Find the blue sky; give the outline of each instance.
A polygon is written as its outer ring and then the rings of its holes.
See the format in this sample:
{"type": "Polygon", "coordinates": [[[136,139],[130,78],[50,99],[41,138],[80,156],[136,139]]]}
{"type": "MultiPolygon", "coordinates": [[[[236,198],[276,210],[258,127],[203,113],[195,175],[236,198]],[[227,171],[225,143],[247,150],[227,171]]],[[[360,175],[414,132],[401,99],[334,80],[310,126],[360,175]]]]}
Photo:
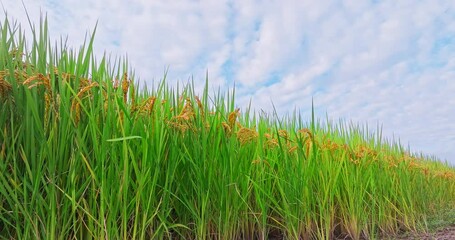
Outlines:
{"type": "MultiPolygon", "coordinates": [[[[378,124],[382,125],[383,136],[387,138],[398,138],[413,151],[432,155],[455,164],[455,1],[440,0],[330,1],[297,0],[265,1],[246,0],[232,1],[203,1],[191,0],[171,1],[157,0],[153,1],[139,0],[126,1],[116,0],[23,0],[32,19],[37,24],[41,12],[48,14],[51,39],[58,40],[60,36],[68,36],[68,44],[76,48],[84,41],[85,34],[92,31],[98,20],[98,27],[95,40],[95,51],[100,57],[105,52],[120,56],[128,55],[131,65],[142,82],[149,85],[162,78],[165,70],[169,66],[168,80],[172,83],[185,82],[193,75],[197,88],[201,89],[208,70],[211,89],[226,89],[236,85],[238,107],[246,107],[251,99],[253,108],[272,112],[274,104],[281,116],[298,108],[304,116],[309,114],[313,97],[318,117],[325,118],[326,114],[335,121],[342,119],[368,125],[374,129],[378,124]]],[[[24,9],[18,0],[0,0],[10,16],[27,26],[24,9]]]]}

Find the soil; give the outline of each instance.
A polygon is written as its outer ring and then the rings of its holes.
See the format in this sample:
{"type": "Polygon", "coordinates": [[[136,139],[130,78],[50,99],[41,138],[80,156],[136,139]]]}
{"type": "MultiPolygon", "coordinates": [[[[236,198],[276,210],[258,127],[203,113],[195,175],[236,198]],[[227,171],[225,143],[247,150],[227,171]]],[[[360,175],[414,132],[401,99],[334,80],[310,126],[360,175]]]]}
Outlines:
{"type": "MultiPolygon", "coordinates": [[[[395,235],[379,236],[378,239],[381,240],[455,240],[455,224],[450,224],[452,225],[447,225],[443,227],[436,228],[430,232],[424,233],[412,233],[406,232],[395,235]]],[[[282,240],[286,239],[283,234],[279,231],[273,231],[268,233],[267,239],[274,240],[282,240]]],[[[352,240],[352,238],[348,236],[340,236],[342,235],[330,239],[335,240],[352,240]]],[[[360,240],[367,240],[369,239],[361,236],[360,240]]],[[[256,237],[252,239],[260,239],[256,237]]],[[[240,238],[243,239],[249,239],[247,238],[240,238]]]]}
{"type": "Polygon", "coordinates": [[[391,239],[398,240],[455,240],[455,225],[451,225],[440,229],[434,232],[429,233],[411,234],[405,234],[394,236],[389,236],[381,239],[386,240],[391,239]]]}
{"type": "MultiPolygon", "coordinates": [[[[388,236],[383,236],[378,239],[383,240],[455,240],[455,224],[449,226],[443,227],[431,232],[427,233],[403,233],[398,235],[388,236]]],[[[276,235],[268,236],[268,239],[278,240],[285,239],[280,233],[276,235]]],[[[332,240],[352,240],[352,238],[346,236],[342,237],[335,238],[332,240]]]]}

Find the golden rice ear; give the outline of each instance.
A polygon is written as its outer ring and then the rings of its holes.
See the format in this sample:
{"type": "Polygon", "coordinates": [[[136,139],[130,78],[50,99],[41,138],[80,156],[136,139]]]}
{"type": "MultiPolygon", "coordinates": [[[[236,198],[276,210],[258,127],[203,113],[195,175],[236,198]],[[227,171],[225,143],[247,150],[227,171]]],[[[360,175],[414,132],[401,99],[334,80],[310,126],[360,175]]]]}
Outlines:
{"type": "Polygon", "coordinates": [[[186,101],[185,105],[179,115],[174,118],[183,120],[188,121],[193,118],[195,117],[194,108],[193,110],[192,104],[190,99],[188,98],[186,101]]]}
{"type": "Polygon", "coordinates": [[[341,148],[340,145],[339,145],[335,142],[329,139],[326,139],[323,143],[321,147],[322,147],[322,149],[331,151],[332,152],[337,150],[341,148]]]}
{"type": "Polygon", "coordinates": [[[44,119],[45,129],[49,128],[48,127],[50,114],[50,110],[52,105],[52,98],[51,94],[46,92],[44,96],[45,100],[45,104],[44,119]]]}
{"type": "Polygon", "coordinates": [[[119,83],[119,79],[117,78],[115,78],[113,85],[113,87],[114,91],[118,89],[119,83]]]}
{"type": "MultiPolygon", "coordinates": [[[[32,82],[38,79],[39,78],[35,75],[30,77],[28,77],[23,83],[22,81],[22,85],[28,85],[32,82]]],[[[29,89],[31,88],[29,85],[29,89]]]]}
{"type": "MultiPolygon", "coordinates": [[[[71,111],[74,113],[76,126],[79,122],[81,113],[81,107],[79,101],[88,96],[90,96],[90,92],[89,91],[94,87],[96,87],[100,85],[96,82],[92,82],[92,83],[80,89],[79,91],[73,99],[72,102],[71,111]]],[[[107,110],[107,103],[105,100],[104,105],[106,112],[107,110]]]]}
{"type": "Polygon", "coordinates": [[[1,70],[0,73],[0,81],[5,81],[5,77],[10,74],[8,72],[7,70],[1,70]]]}
{"type": "Polygon", "coordinates": [[[313,143],[309,138],[305,140],[304,145],[307,158],[308,156],[309,158],[310,150],[312,149],[313,143]]]}
{"type": "Polygon", "coordinates": [[[285,139],[285,142],[289,144],[290,139],[289,137],[289,133],[285,130],[278,130],[278,136],[285,139]]]}
{"type": "Polygon", "coordinates": [[[228,116],[228,123],[231,129],[234,128],[236,122],[236,118],[240,115],[239,114],[240,109],[238,107],[235,111],[231,112],[228,116]]]}
{"type": "Polygon", "coordinates": [[[30,89],[36,87],[40,85],[44,85],[47,91],[51,92],[52,91],[49,77],[46,76],[40,73],[38,73],[26,79],[22,84],[24,85],[30,85],[28,87],[30,89]],[[31,84],[34,81],[37,81],[36,82],[32,84],[31,84]]]}
{"type": "Polygon", "coordinates": [[[231,135],[232,131],[229,125],[230,124],[225,123],[227,122],[222,122],[222,126],[224,130],[226,135],[229,136],[231,135]]]}
{"type": "Polygon", "coordinates": [[[127,94],[129,89],[130,83],[128,79],[128,77],[127,73],[124,73],[122,80],[122,86],[123,98],[125,105],[127,101],[127,94]]]}
{"type": "Polygon", "coordinates": [[[200,113],[202,117],[203,119],[204,117],[204,109],[203,105],[198,96],[196,96],[195,99],[199,109],[200,113]]]}
{"type": "Polygon", "coordinates": [[[295,151],[297,150],[297,146],[290,146],[288,150],[289,153],[291,154],[295,151]]]}
{"type": "Polygon", "coordinates": [[[313,139],[313,135],[310,129],[306,128],[304,128],[299,130],[298,131],[298,132],[300,136],[300,137],[304,138],[308,138],[313,139]]]}
{"type": "Polygon", "coordinates": [[[265,142],[264,147],[267,149],[271,149],[275,148],[279,146],[278,140],[276,139],[271,138],[269,139],[265,142]]]}
{"type": "Polygon", "coordinates": [[[278,134],[279,136],[284,138],[288,138],[289,136],[288,132],[285,130],[278,130],[278,134]]]}
{"type": "Polygon", "coordinates": [[[26,79],[28,78],[28,76],[26,72],[27,71],[17,69],[15,70],[14,71],[14,76],[17,81],[17,82],[21,83],[22,82],[26,79]]]}
{"type": "Polygon", "coordinates": [[[12,85],[4,79],[5,75],[3,75],[0,71],[0,97],[6,97],[12,89],[12,85]]]}
{"type": "Polygon", "coordinates": [[[146,105],[145,103],[144,109],[148,114],[152,114],[154,107],[156,99],[156,97],[149,97],[147,100],[146,105]]]}
{"type": "Polygon", "coordinates": [[[258,137],[258,133],[253,129],[246,128],[242,127],[242,129],[241,127],[237,133],[237,137],[239,141],[241,144],[242,145],[246,143],[250,142],[254,140],[258,137]]]}
{"type": "MultiPolygon", "coordinates": [[[[91,89],[91,88],[99,86],[100,85],[96,82],[92,82],[92,83],[84,87],[78,92],[77,97],[82,98],[85,94],[86,93],[90,91],[91,89]]],[[[90,96],[90,93],[87,95],[90,96]]]]}
{"type": "Polygon", "coordinates": [[[8,52],[8,55],[14,59],[16,58],[20,58],[24,56],[25,54],[17,48],[16,48],[12,49],[12,50],[8,52]]]}
{"type": "Polygon", "coordinates": [[[261,159],[256,159],[251,162],[253,165],[257,165],[261,164],[268,165],[266,166],[270,167],[270,165],[267,160],[261,159]]]}
{"type": "Polygon", "coordinates": [[[131,111],[134,112],[137,110],[136,95],[135,89],[135,85],[133,83],[131,86],[131,94],[130,92],[131,100],[131,111]]]}
{"type": "Polygon", "coordinates": [[[80,104],[76,101],[77,102],[73,105],[72,105],[71,109],[73,114],[74,114],[74,121],[75,125],[79,125],[78,124],[80,120],[80,116],[81,112],[80,104]]]}

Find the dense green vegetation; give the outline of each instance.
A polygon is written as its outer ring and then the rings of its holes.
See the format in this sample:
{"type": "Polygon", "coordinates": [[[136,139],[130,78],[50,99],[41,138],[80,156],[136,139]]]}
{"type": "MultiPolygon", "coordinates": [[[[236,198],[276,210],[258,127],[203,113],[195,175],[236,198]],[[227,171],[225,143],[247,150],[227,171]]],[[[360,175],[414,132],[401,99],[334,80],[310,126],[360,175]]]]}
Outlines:
{"type": "Polygon", "coordinates": [[[164,79],[156,89],[138,89],[126,61],[119,59],[97,58],[92,54],[93,36],[77,51],[70,49],[63,43],[52,44],[48,37],[47,24],[44,19],[30,38],[26,39],[21,28],[5,19],[0,26],[0,239],[266,239],[274,236],[292,239],[326,239],[343,235],[355,238],[376,238],[381,234],[405,230],[418,231],[426,229],[428,219],[448,209],[455,209],[455,169],[432,159],[410,153],[398,144],[382,140],[380,133],[372,134],[362,127],[342,123],[321,123],[312,116],[280,118],[235,108],[233,92],[209,94],[208,87],[198,97],[191,83],[181,88],[170,88],[164,79]]]}

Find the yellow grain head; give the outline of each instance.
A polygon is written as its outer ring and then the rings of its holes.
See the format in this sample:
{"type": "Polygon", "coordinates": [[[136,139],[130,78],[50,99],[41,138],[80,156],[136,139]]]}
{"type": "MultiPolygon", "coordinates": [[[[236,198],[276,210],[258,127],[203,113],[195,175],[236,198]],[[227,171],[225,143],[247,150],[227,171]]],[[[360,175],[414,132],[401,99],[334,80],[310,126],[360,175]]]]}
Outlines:
{"type": "Polygon", "coordinates": [[[239,141],[242,145],[246,143],[250,142],[254,140],[258,137],[258,133],[253,129],[246,128],[242,127],[242,129],[241,127],[237,133],[237,137],[239,141]]]}
{"type": "Polygon", "coordinates": [[[261,160],[260,159],[256,159],[252,161],[252,164],[255,165],[261,163],[261,160]]]}
{"type": "Polygon", "coordinates": [[[388,164],[389,168],[397,168],[398,166],[398,164],[397,163],[393,161],[389,161],[388,164]]]}
{"type": "Polygon", "coordinates": [[[231,129],[233,129],[235,125],[236,121],[236,119],[239,115],[239,113],[240,109],[238,107],[235,111],[231,112],[228,116],[228,123],[231,129]]]}
{"type": "Polygon", "coordinates": [[[108,107],[109,97],[107,91],[107,85],[105,82],[103,85],[104,87],[102,88],[103,100],[103,105],[104,113],[107,113],[108,107]]]}
{"type": "Polygon", "coordinates": [[[49,91],[51,91],[50,81],[48,77],[40,73],[37,74],[32,76],[26,79],[22,84],[25,85],[29,85],[28,87],[30,89],[38,86],[41,85],[45,86],[45,88],[49,91]],[[31,83],[34,82],[35,80],[36,82],[32,84],[31,83]]]}
{"type": "Polygon", "coordinates": [[[365,146],[363,145],[358,145],[355,150],[354,153],[356,159],[360,159],[365,157],[367,154],[367,150],[365,146]]]}
{"type": "Polygon", "coordinates": [[[455,178],[455,174],[453,172],[445,171],[443,177],[448,180],[454,179],[455,178]]]}
{"type": "Polygon", "coordinates": [[[0,97],[6,97],[12,89],[12,87],[10,83],[5,80],[5,75],[3,75],[0,71],[0,97]]]}
{"type": "Polygon", "coordinates": [[[181,134],[185,134],[186,131],[190,129],[190,125],[187,124],[187,123],[179,121],[179,119],[175,118],[174,118],[169,121],[167,121],[167,125],[171,127],[171,128],[176,130],[180,132],[181,134]]]}
{"type": "Polygon", "coordinates": [[[156,99],[156,97],[149,97],[145,106],[145,112],[146,110],[148,114],[152,114],[156,99]]]}
{"type": "MultiPolygon", "coordinates": [[[[73,99],[71,109],[75,117],[75,122],[77,125],[80,119],[81,111],[80,101],[84,98],[88,96],[90,96],[90,90],[94,87],[99,86],[97,82],[93,82],[88,85],[84,87],[81,88],[73,99]]],[[[103,106],[106,107],[108,106],[103,106]]]]}
{"type": "Polygon", "coordinates": [[[434,176],[440,178],[448,180],[454,179],[455,178],[455,174],[453,172],[438,170],[440,171],[435,172],[434,176]]]}
{"type": "Polygon", "coordinates": [[[285,139],[286,144],[289,144],[289,133],[285,130],[278,130],[278,136],[284,139],[285,139]]]}
{"type": "Polygon", "coordinates": [[[103,107],[104,111],[104,113],[107,113],[108,107],[108,99],[104,99],[103,107]]]}
{"type": "MultiPolygon", "coordinates": [[[[36,75],[34,75],[29,77],[24,81],[21,83],[24,85],[28,85],[32,83],[34,81],[38,79],[38,76],[36,75]]],[[[32,88],[32,86],[31,86],[28,87],[29,89],[32,88]]],[[[35,85],[33,85],[34,88],[35,85]]]]}
{"type": "Polygon", "coordinates": [[[267,140],[265,142],[264,147],[267,149],[271,149],[275,148],[279,146],[278,140],[274,138],[273,137],[271,134],[267,133],[265,134],[264,135],[267,140]]]}
{"type": "Polygon", "coordinates": [[[188,98],[187,97],[185,105],[181,112],[176,118],[181,119],[187,121],[188,121],[193,118],[194,118],[195,115],[194,110],[192,106],[191,100],[188,98]]]}
{"type": "Polygon", "coordinates": [[[422,173],[426,176],[429,176],[429,169],[430,168],[426,167],[421,169],[422,173]]]}
{"type": "Polygon", "coordinates": [[[26,78],[27,80],[28,76],[26,72],[27,71],[17,69],[14,71],[14,75],[16,79],[19,82],[23,82],[26,78]]]}
{"type": "Polygon", "coordinates": [[[271,139],[267,140],[266,144],[268,148],[275,148],[279,146],[278,140],[276,139],[271,139]]]}
{"type": "Polygon", "coordinates": [[[136,112],[137,108],[138,108],[137,106],[136,99],[135,86],[133,83],[130,88],[131,88],[130,94],[131,100],[131,112],[136,112]]]}
{"type": "Polygon", "coordinates": [[[124,94],[128,92],[130,82],[129,84],[129,82],[127,73],[124,73],[122,79],[122,91],[124,94]]]}
{"type": "Polygon", "coordinates": [[[51,91],[50,78],[47,76],[42,75],[44,74],[39,74],[39,77],[43,84],[50,93],[52,90],[51,91]]]}
{"type": "Polygon", "coordinates": [[[400,156],[400,161],[408,162],[409,161],[413,161],[416,159],[408,154],[410,153],[403,153],[401,157],[400,156]]]}
{"type": "MultiPolygon", "coordinates": [[[[48,127],[50,123],[50,115],[52,110],[56,113],[55,116],[56,119],[58,119],[57,111],[55,109],[56,105],[51,94],[52,93],[46,92],[44,96],[45,100],[45,104],[44,119],[45,129],[47,130],[48,127]]],[[[60,95],[56,96],[59,97],[59,96],[60,95]]]]}
{"type": "Polygon", "coordinates": [[[80,105],[77,101],[72,107],[72,111],[74,115],[74,121],[77,126],[78,122],[79,124],[81,111],[80,105]],[[74,109],[73,107],[74,105],[74,109]]]}
{"type": "Polygon", "coordinates": [[[99,86],[97,82],[93,82],[88,85],[80,89],[80,90],[77,95],[78,98],[83,98],[83,97],[88,95],[89,96],[90,96],[90,92],[89,91],[94,87],[95,87],[99,86]]]}
{"type": "Polygon", "coordinates": [[[58,68],[54,66],[53,70],[53,74],[57,76],[61,75],[60,74],[58,68]]]}
{"type": "Polygon", "coordinates": [[[408,163],[407,168],[410,169],[416,169],[421,167],[419,164],[413,161],[412,161],[408,163]]]}
{"type": "Polygon", "coordinates": [[[61,99],[60,94],[57,94],[55,103],[55,107],[54,105],[55,109],[56,119],[59,119],[60,115],[59,116],[59,112],[61,101],[61,99]]]}
{"type": "Polygon", "coordinates": [[[361,162],[360,161],[356,159],[350,158],[350,162],[355,163],[353,164],[357,165],[361,162]]]}
{"type": "Polygon", "coordinates": [[[337,150],[341,148],[340,145],[339,145],[335,142],[330,139],[327,139],[323,142],[322,147],[325,150],[331,151],[332,152],[337,150]]]}
{"type": "Polygon", "coordinates": [[[114,88],[115,92],[118,88],[119,84],[119,79],[117,78],[115,78],[113,86],[113,90],[114,88]]]}
{"type": "Polygon", "coordinates": [[[71,74],[67,73],[59,73],[58,75],[60,80],[63,82],[69,82],[75,79],[75,76],[71,74]]]}
{"type": "Polygon", "coordinates": [[[284,138],[287,139],[289,138],[289,135],[287,131],[285,130],[278,130],[278,134],[279,136],[284,138]]]}
{"type": "Polygon", "coordinates": [[[310,152],[311,149],[313,145],[313,140],[312,142],[310,138],[307,138],[304,143],[305,152],[307,157],[309,156],[310,152]]]}
{"type": "Polygon", "coordinates": [[[306,138],[310,138],[311,140],[313,139],[313,135],[310,129],[306,128],[305,128],[298,130],[298,132],[300,137],[305,139],[306,138]]]}
{"type": "Polygon", "coordinates": [[[91,83],[92,85],[92,80],[87,78],[80,78],[79,81],[80,85],[79,83],[80,88],[83,88],[90,85],[91,83]]]}
{"type": "Polygon", "coordinates": [[[179,115],[172,117],[170,121],[168,121],[168,124],[175,129],[178,129],[181,133],[185,133],[186,131],[190,129],[195,132],[196,130],[195,126],[189,121],[193,119],[195,115],[193,107],[190,99],[186,99],[186,103],[179,115]]]}
{"type": "Polygon", "coordinates": [[[295,151],[296,151],[298,147],[296,146],[289,146],[288,152],[291,154],[295,151]]]}
{"type": "Polygon", "coordinates": [[[119,109],[117,109],[119,113],[119,118],[121,126],[122,125],[124,121],[124,112],[119,109]]]}
{"type": "Polygon", "coordinates": [[[127,73],[124,73],[122,80],[122,89],[124,101],[125,105],[127,101],[127,95],[130,84],[130,82],[129,82],[127,73]]]}
{"type": "Polygon", "coordinates": [[[268,165],[266,166],[270,167],[270,165],[267,160],[260,159],[256,159],[251,162],[253,165],[260,165],[264,164],[262,165],[268,165]]]}
{"type": "Polygon", "coordinates": [[[310,129],[306,128],[304,128],[299,130],[298,130],[297,134],[300,139],[303,140],[303,147],[304,145],[306,155],[309,156],[311,148],[312,148],[313,144],[316,140],[313,139],[313,135],[310,129]]]}
{"type": "Polygon", "coordinates": [[[202,103],[199,97],[197,96],[196,95],[195,99],[198,106],[202,121],[204,121],[204,126],[207,131],[210,127],[210,124],[208,123],[206,118],[205,117],[204,105],[202,103]]]}
{"type": "Polygon", "coordinates": [[[203,105],[198,96],[196,96],[195,99],[197,103],[200,113],[202,117],[203,119],[204,117],[204,109],[203,105]]]}
{"type": "Polygon", "coordinates": [[[18,48],[16,48],[12,49],[12,50],[8,52],[8,55],[13,58],[20,58],[24,55],[21,51],[20,52],[18,48]]]}
{"type": "MultiPolygon", "coordinates": [[[[51,106],[51,96],[50,94],[46,92],[44,96],[45,98],[45,118],[46,118],[49,112],[49,110],[51,106]]],[[[45,119],[45,121],[46,123],[48,119],[45,119]]]]}
{"type": "Polygon", "coordinates": [[[222,126],[224,130],[226,135],[229,136],[231,135],[232,131],[230,126],[226,122],[222,122],[222,126]]]}

